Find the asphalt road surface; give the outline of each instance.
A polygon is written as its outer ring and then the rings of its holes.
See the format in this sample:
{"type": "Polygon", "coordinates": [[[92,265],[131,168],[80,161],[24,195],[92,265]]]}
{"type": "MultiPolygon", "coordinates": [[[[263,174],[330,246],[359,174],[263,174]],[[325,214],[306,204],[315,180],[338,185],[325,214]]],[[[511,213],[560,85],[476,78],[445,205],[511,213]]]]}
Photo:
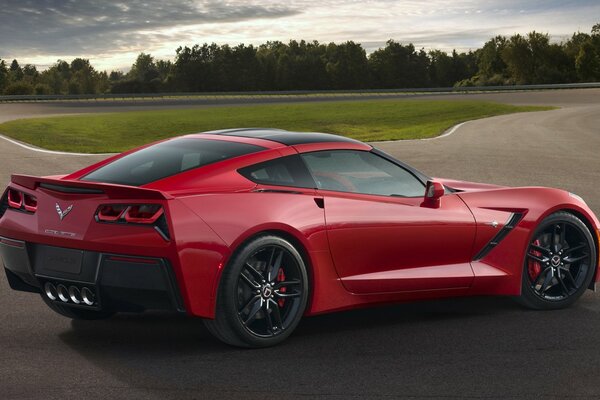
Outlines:
{"type": "MultiPolygon", "coordinates": [[[[0,399],[175,398],[238,398],[253,399],[322,398],[342,399],[385,398],[600,398],[600,295],[589,292],[569,310],[546,312],[525,311],[507,298],[472,298],[399,305],[306,318],[289,340],[275,348],[247,351],[224,346],[211,338],[199,320],[168,314],[121,315],[104,322],[70,321],[51,312],[36,295],[10,291],[6,280],[0,277],[0,399]]],[[[432,140],[374,144],[431,175],[510,185],[536,185],[560,187],[580,194],[596,212],[600,214],[600,89],[444,96],[449,99],[475,98],[519,104],[548,104],[562,106],[559,110],[503,116],[465,123],[450,136],[432,140]]],[[[5,186],[10,173],[51,174],[71,171],[101,158],[36,153],[0,140],[0,185],[5,186]]],[[[0,104],[0,121],[26,116],[178,106],[171,104],[149,104],[97,105],[90,103],[0,104]]],[[[182,106],[207,106],[186,103],[182,106]]]]}

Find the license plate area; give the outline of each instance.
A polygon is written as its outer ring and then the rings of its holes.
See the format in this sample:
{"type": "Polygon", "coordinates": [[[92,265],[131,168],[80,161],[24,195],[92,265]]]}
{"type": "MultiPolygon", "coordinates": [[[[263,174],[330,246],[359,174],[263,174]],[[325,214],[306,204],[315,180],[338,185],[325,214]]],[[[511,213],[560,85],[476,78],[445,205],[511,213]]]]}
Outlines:
{"type": "Polygon", "coordinates": [[[80,275],[82,271],[82,267],[84,256],[84,252],[80,250],[69,249],[49,246],[37,246],[35,257],[35,264],[36,273],[46,275],[57,275],[62,276],[66,275],[76,277],[80,275]]]}
{"type": "Polygon", "coordinates": [[[38,244],[28,244],[27,248],[32,262],[32,268],[35,275],[39,277],[51,277],[51,278],[82,282],[94,285],[97,279],[99,266],[100,253],[76,249],[72,249],[38,244]]]}

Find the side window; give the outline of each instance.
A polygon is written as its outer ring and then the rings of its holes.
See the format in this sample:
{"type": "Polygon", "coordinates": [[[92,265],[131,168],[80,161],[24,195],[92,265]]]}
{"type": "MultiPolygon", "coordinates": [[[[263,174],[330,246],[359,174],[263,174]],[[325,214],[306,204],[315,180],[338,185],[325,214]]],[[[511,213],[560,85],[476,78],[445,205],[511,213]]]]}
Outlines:
{"type": "Polygon", "coordinates": [[[296,155],[292,155],[271,160],[243,168],[238,170],[241,175],[254,182],[268,185],[285,186],[309,188],[315,188],[316,186],[305,166],[300,158],[296,155]]]}
{"type": "Polygon", "coordinates": [[[390,196],[419,197],[424,195],[424,184],[407,170],[375,154],[367,151],[341,150],[309,152],[301,155],[316,182],[319,189],[347,192],[390,196]]]}

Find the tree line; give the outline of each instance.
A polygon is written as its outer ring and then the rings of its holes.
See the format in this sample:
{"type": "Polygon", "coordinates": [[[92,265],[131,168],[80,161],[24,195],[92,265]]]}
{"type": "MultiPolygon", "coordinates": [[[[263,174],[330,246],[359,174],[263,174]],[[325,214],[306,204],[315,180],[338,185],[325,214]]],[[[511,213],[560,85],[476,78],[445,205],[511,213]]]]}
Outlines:
{"type": "Polygon", "coordinates": [[[416,49],[413,44],[405,45],[390,39],[385,46],[368,55],[360,44],[350,41],[338,44],[292,40],[288,43],[273,41],[257,46],[241,44],[237,46],[210,44],[178,47],[174,61],[156,59],[149,54],[141,53],[126,74],[120,71],[97,71],[87,59],[77,58],[69,62],[61,60],[40,73],[34,65],[28,64],[21,66],[16,59],[11,62],[0,60],[0,93],[7,95],[30,94],[90,94],[113,93],[200,92],[354,89],[380,89],[561,83],[600,81],[600,24],[595,24],[590,33],[578,32],[560,43],[551,43],[549,35],[533,31],[525,35],[497,36],[489,40],[478,50],[466,52],[432,50],[416,49]]]}

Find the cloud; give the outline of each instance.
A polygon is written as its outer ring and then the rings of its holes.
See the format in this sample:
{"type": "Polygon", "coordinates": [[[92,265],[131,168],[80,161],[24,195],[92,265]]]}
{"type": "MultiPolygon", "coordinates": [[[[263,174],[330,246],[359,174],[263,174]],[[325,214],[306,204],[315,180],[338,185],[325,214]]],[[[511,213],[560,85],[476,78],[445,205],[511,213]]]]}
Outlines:
{"type": "Polygon", "coordinates": [[[117,1],[91,0],[4,0],[0,12],[0,35],[4,52],[15,54],[53,54],[60,55],[66,52],[92,54],[96,52],[127,50],[129,48],[140,48],[149,47],[166,38],[160,33],[164,28],[212,23],[224,23],[279,18],[296,14],[297,10],[285,5],[259,4],[251,2],[191,1],[163,0],[139,0],[117,1]]]}

